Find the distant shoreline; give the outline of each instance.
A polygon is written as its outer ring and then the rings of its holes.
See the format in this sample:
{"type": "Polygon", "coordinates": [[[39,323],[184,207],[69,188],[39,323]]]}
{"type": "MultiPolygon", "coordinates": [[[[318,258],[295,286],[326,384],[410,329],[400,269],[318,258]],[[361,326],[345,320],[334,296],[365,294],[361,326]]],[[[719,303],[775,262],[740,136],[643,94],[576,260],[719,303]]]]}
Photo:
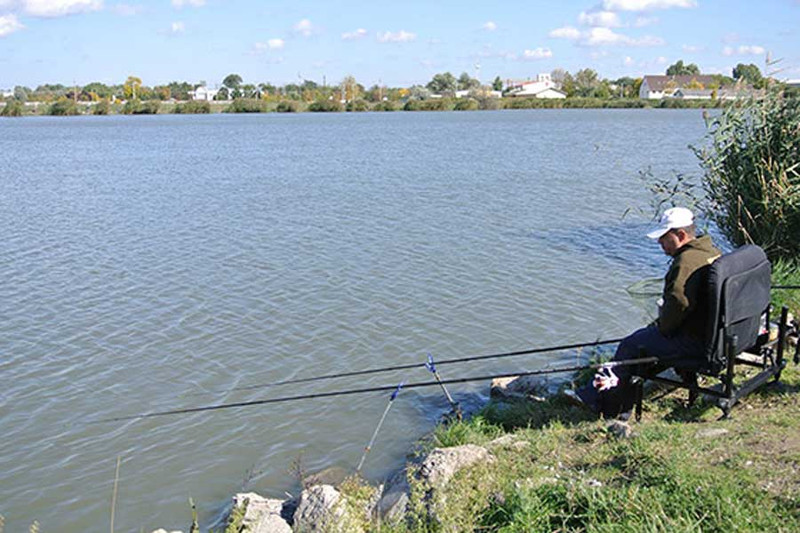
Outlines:
{"type": "Polygon", "coordinates": [[[370,102],[359,100],[343,103],[336,101],[323,101],[238,99],[225,101],[161,101],[157,100],[118,102],[75,102],[63,99],[55,102],[0,102],[0,117],[106,115],[256,113],[355,112],[431,111],[460,111],[538,109],[702,109],[719,108],[731,104],[727,101],[715,100],[688,100],[674,99],[648,100],[636,98],[618,99],[580,98],[554,99],[519,98],[488,98],[484,99],[462,98],[457,99],[441,98],[437,99],[370,102]]]}

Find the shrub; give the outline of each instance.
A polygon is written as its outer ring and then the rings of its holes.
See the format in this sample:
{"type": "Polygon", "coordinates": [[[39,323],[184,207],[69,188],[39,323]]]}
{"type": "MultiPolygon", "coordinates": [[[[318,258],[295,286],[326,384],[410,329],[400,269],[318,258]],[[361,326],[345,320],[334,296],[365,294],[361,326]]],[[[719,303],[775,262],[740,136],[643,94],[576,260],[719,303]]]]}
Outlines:
{"type": "Polygon", "coordinates": [[[7,102],[0,112],[0,116],[11,117],[19,117],[23,115],[24,111],[24,103],[14,100],[11,101],[7,102]]]}
{"type": "Polygon", "coordinates": [[[60,116],[70,116],[79,115],[80,111],[74,101],[65,98],[61,98],[50,106],[47,111],[47,115],[60,116]]]}
{"type": "Polygon", "coordinates": [[[383,101],[378,103],[373,107],[373,111],[395,111],[398,109],[393,102],[389,101],[383,101]]]}
{"type": "Polygon", "coordinates": [[[412,100],[407,101],[403,108],[405,111],[443,111],[452,109],[452,101],[448,98],[440,98],[442,99],[412,100]]]}
{"type": "Polygon", "coordinates": [[[92,110],[92,114],[97,115],[108,115],[110,112],[110,103],[107,99],[103,99],[98,102],[93,106],[92,110]]]}
{"type": "Polygon", "coordinates": [[[470,98],[463,98],[456,101],[453,109],[456,111],[470,111],[479,109],[479,105],[477,100],[470,98]]]}
{"type": "Polygon", "coordinates": [[[338,112],[342,111],[342,106],[338,101],[330,100],[318,100],[311,103],[308,107],[308,111],[313,112],[338,112]]]}
{"type": "Polygon", "coordinates": [[[298,106],[296,102],[292,101],[282,101],[277,104],[276,110],[277,112],[288,113],[298,112],[298,106]]]}
{"type": "Polygon", "coordinates": [[[136,115],[151,114],[157,114],[161,106],[161,102],[157,100],[150,100],[143,102],[139,100],[133,99],[126,102],[121,112],[123,114],[132,114],[136,115]]]}
{"type": "Polygon", "coordinates": [[[783,97],[779,92],[770,92],[766,96],[726,107],[723,112],[707,119],[708,145],[693,149],[705,171],[702,181],[708,204],[703,209],[731,243],[738,246],[747,243],[756,243],[763,247],[772,260],[779,258],[800,259],[800,180],[800,100],[783,97]]]}
{"type": "Polygon", "coordinates": [[[229,113],[259,113],[268,111],[268,105],[266,101],[258,99],[242,98],[238,98],[233,101],[231,105],[226,108],[224,112],[229,113]]]}
{"type": "Polygon", "coordinates": [[[209,114],[211,107],[209,101],[188,101],[184,103],[176,105],[172,113],[181,114],[209,114]]]}
{"type": "Polygon", "coordinates": [[[360,112],[369,111],[369,105],[364,99],[359,99],[348,102],[345,109],[349,112],[360,112]]]}

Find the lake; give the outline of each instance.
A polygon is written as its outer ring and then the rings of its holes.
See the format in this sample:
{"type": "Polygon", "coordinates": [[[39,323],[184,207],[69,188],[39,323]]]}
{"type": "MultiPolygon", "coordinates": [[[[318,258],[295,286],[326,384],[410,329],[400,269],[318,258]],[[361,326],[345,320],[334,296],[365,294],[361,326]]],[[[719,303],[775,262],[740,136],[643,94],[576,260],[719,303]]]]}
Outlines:
{"type": "MultiPolygon", "coordinates": [[[[36,519],[44,531],[107,531],[117,456],[122,458],[116,514],[116,530],[189,529],[189,497],[197,503],[204,530],[222,514],[234,493],[246,489],[274,497],[298,493],[297,466],[309,473],[331,465],[354,469],[388,401],[388,393],[338,397],[110,423],[93,421],[153,411],[430,380],[424,369],[270,388],[251,388],[281,380],[426,361],[510,351],[621,336],[647,321],[647,309],[625,290],[634,282],[663,274],[667,258],[644,235],[650,196],[639,172],[648,168],[657,176],[700,171],[688,145],[703,140],[702,110],[524,110],[487,112],[25,118],[0,120],[0,228],[0,376],[0,512],[6,519],[6,531],[23,531],[36,519]]],[[[448,406],[440,390],[433,388],[402,391],[389,414],[362,472],[375,482],[399,467],[416,440],[429,433],[448,406]]],[[[574,352],[481,361],[440,367],[443,379],[534,369],[575,360],[574,352]]],[[[473,406],[488,395],[488,382],[449,387],[456,399],[473,406]]]]}

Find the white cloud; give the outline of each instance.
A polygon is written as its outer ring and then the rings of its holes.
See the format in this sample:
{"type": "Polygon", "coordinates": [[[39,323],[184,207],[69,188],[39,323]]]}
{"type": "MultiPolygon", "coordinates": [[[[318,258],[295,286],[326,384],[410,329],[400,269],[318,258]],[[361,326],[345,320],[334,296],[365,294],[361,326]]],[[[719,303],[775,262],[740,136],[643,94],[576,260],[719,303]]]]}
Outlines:
{"type": "Polygon", "coordinates": [[[619,17],[616,13],[609,11],[598,11],[594,12],[581,12],[579,16],[579,23],[583,25],[595,27],[605,27],[609,28],[616,27],[620,27],[622,24],[619,17]]]}
{"type": "Polygon", "coordinates": [[[657,24],[659,21],[659,17],[646,17],[640,16],[635,19],[634,23],[634,27],[639,28],[645,27],[657,24]]]}
{"type": "Polygon", "coordinates": [[[691,45],[682,45],[682,50],[687,53],[696,53],[702,51],[702,47],[691,45]]]}
{"type": "Polygon", "coordinates": [[[296,23],[293,27],[294,32],[302,35],[305,37],[309,37],[313,33],[314,29],[312,22],[308,19],[303,19],[296,23]]]}
{"type": "Polygon", "coordinates": [[[170,29],[170,33],[175,34],[179,34],[184,32],[185,31],[185,27],[184,23],[180,21],[177,21],[172,23],[170,29]]]}
{"type": "Polygon", "coordinates": [[[623,64],[626,66],[632,66],[634,65],[634,61],[632,57],[628,56],[626,56],[623,60],[623,64]]]}
{"type": "Polygon", "coordinates": [[[390,42],[410,42],[415,40],[417,36],[413,33],[401,30],[398,32],[379,32],[377,38],[378,36],[378,41],[383,43],[390,42]]]}
{"type": "Polygon", "coordinates": [[[172,6],[179,9],[185,6],[196,7],[201,7],[205,5],[205,0],[171,0],[172,6]]]}
{"type": "Polygon", "coordinates": [[[32,16],[39,17],[56,17],[99,10],[103,7],[103,0],[23,0],[22,5],[25,13],[32,16]]]}
{"type": "Polygon", "coordinates": [[[761,46],[753,45],[742,45],[736,48],[728,46],[723,49],[723,55],[727,56],[738,55],[762,55],[766,53],[766,49],[761,46]]]}
{"type": "Polygon", "coordinates": [[[668,59],[667,58],[663,56],[660,56],[655,59],[656,63],[660,65],[663,65],[668,63],[668,59]]]}
{"type": "Polygon", "coordinates": [[[484,30],[491,31],[495,31],[498,27],[496,23],[492,21],[488,21],[482,26],[484,30]]]}
{"type": "Polygon", "coordinates": [[[573,40],[578,40],[581,36],[581,32],[577,29],[569,26],[565,26],[551,31],[548,35],[554,38],[561,38],[573,40]]]}
{"type": "Polygon", "coordinates": [[[522,58],[528,60],[536,60],[550,58],[553,56],[552,51],[548,48],[538,47],[534,49],[526,49],[523,53],[522,58]]]}
{"type": "Polygon", "coordinates": [[[342,40],[357,40],[365,37],[368,33],[366,29],[360,28],[352,32],[346,32],[341,35],[342,40]]]}
{"type": "Polygon", "coordinates": [[[637,39],[632,38],[615,32],[607,28],[596,27],[591,29],[586,33],[582,37],[581,43],[588,46],[605,46],[609,45],[634,46],[657,46],[665,44],[662,38],[647,36],[637,39]]]}
{"type": "Polygon", "coordinates": [[[142,12],[142,5],[133,5],[121,3],[113,6],[113,11],[117,14],[121,16],[133,16],[137,15],[142,12]]]}
{"type": "Polygon", "coordinates": [[[606,10],[615,11],[646,11],[659,9],[682,8],[693,8],[697,6],[697,0],[604,0],[603,6],[606,10]]]}
{"type": "Polygon", "coordinates": [[[23,29],[25,26],[20,23],[15,15],[9,14],[10,15],[0,16],[0,37],[3,37],[12,33],[19,30],[23,29]]]}

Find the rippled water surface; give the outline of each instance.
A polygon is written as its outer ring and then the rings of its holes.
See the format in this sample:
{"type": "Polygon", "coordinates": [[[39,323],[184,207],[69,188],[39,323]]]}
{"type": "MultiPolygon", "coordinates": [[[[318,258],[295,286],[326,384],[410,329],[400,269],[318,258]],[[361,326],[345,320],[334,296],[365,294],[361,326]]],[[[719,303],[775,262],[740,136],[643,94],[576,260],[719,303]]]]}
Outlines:
{"type": "MultiPolygon", "coordinates": [[[[633,282],[662,272],[666,260],[644,237],[641,219],[621,218],[626,209],[647,207],[649,198],[637,172],[649,167],[659,176],[674,171],[698,172],[695,158],[686,147],[703,137],[701,111],[607,110],[539,110],[506,112],[301,115],[30,118],[0,120],[0,280],[0,508],[8,531],[22,531],[35,519],[45,531],[105,531],[108,527],[116,458],[122,456],[116,522],[118,532],[189,527],[189,496],[198,502],[202,522],[208,526],[242,487],[276,497],[298,489],[289,467],[299,459],[309,472],[330,465],[353,469],[387,402],[387,394],[340,397],[115,423],[88,423],[92,420],[158,410],[429,379],[424,369],[331,382],[268,388],[243,388],[289,378],[424,361],[428,352],[441,359],[616,337],[642,323],[644,312],[624,289],[633,282]]],[[[404,391],[393,407],[364,468],[375,481],[399,466],[412,443],[431,429],[447,403],[434,388],[404,391]]],[[[576,354],[547,354],[440,368],[445,378],[529,369],[571,358],[576,354]]],[[[487,394],[488,383],[451,387],[457,398],[468,402],[487,394]]]]}

